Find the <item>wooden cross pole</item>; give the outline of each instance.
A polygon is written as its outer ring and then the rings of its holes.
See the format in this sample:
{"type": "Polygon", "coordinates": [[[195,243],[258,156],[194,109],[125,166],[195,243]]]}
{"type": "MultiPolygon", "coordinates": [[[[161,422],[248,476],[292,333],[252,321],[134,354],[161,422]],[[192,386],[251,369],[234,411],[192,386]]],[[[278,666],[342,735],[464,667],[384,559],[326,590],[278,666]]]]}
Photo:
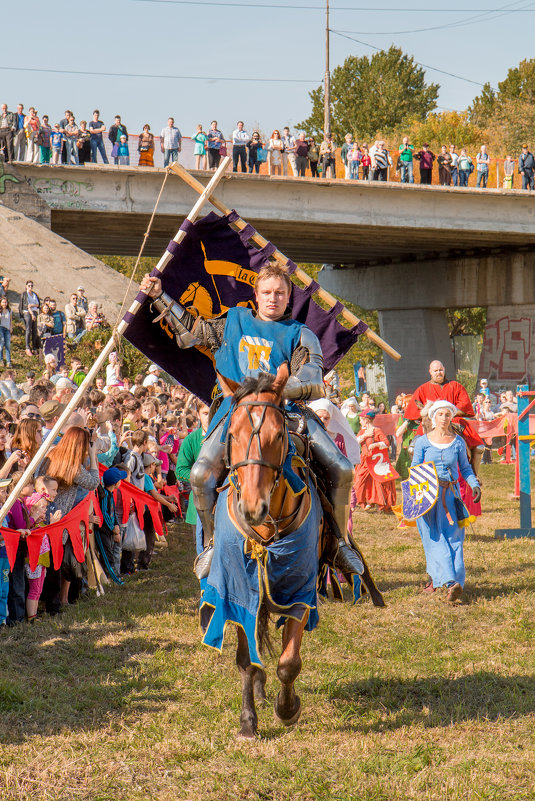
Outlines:
{"type": "MultiPolygon", "coordinates": [[[[48,451],[53,445],[54,441],[71,414],[78,406],[83,396],[88,389],[116,345],[116,336],[123,334],[128,324],[122,318],[109,340],[100,353],[79,387],[45,440],[32,459],[0,510],[0,521],[3,521],[17,499],[21,491],[36,470],[48,451]]],[[[196,220],[205,204],[211,200],[211,196],[222,178],[231,161],[230,157],[225,157],[207,185],[202,188],[202,192],[187,217],[192,223],[196,220]]],[[[158,263],[157,268],[160,272],[164,271],[172,256],[170,252],[166,251],[158,263]]],[[[130,314],[135,314],[141,306],[141,302],[134,300],[129,309],[130,314]]],[[[179,244],[187,234],[180,228],[173,240],[179,244]]]]}
{"type": "MultiPolygon", "coordinates": [[[[183,167],[176,162],[169,166],[171,170],[180,177],[199,194],[205,191],[204,185],[194,177],[183,167]]],[[[376,333],[368,327],[364,333],[370,340],[395,360],[401,359],[401,355],[376,333]]],[[[331,308],[338,302],[335,297],[321,287],[314,293],[331,308]]],[[[212,195],[209,202],[226,217],[232,210],[212,195]]],[[[357,325],[362,321],[344,306],[341,315],[353,326],[357,325]]],[[[301,282],[307,286],[313,282],[312,278],[297,266],[294,274],[301,282]]],[[[282,267],[286,267],[289,259],[277,249],[272,256],[282,267]]],[[[268,244],[268,240],[256,232],[252,237],[252,241],[261,249],[268,244]]],[[[243,230],[247,224],[241,217],[231,224],[239,230],[243,230]]]]}

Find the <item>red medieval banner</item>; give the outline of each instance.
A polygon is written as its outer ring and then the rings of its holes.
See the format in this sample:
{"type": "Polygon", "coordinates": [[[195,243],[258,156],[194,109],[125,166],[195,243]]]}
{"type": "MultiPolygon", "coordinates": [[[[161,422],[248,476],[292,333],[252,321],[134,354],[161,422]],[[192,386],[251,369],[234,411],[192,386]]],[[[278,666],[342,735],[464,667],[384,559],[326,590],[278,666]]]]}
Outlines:
{"type": "MultiPolygon", "coordinates": [[[[85,561],[85,550],[79,526],[83,523],[86,533],[89,527],[89,507],[94,498],[94,493],[90,493],[66,515],[58,521],[49,525],[32,529],[26,537],[28,548],[30,567],[33,571],[37,566],[41,544],[45,533],[50,541],[53,565],[56,570],[60,568],[63,556],[63,532],[66,530],[71,541],[75,557],[80,563],[85,561]]],[[[4,539],[11,571],[14,565],[21,534],[22,532],[1,527],[0,534],[4,539]]]]}

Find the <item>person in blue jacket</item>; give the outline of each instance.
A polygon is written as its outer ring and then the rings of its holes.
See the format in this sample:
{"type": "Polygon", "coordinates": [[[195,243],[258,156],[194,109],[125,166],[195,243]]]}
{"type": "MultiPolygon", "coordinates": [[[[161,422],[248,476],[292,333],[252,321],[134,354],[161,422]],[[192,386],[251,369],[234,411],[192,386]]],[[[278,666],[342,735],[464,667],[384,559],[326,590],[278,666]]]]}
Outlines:
{"type": "Polygon", "coordinates": [[[459,524],[460,494],[458,480],[459,472],[472,489],[474,502],[480,501],[481,495],[480,484],[469,463],[464,439],[452,432],[450,424],[457,411],[455,406],[448,401],[438,400],[429,408],[429,415],[432,425],[431,431],[415,440],[412,467],[427,462],[434,462],[439,480],[438,498],[429,512],[417,519],[417,525],[423,544],[430,580],[423,591],[432,592],[443,586],[447,587],[447,601],[454,602],[461,598],[465,581],[465,570],[463,549],[464,541],[464,528],[459,524]]]}

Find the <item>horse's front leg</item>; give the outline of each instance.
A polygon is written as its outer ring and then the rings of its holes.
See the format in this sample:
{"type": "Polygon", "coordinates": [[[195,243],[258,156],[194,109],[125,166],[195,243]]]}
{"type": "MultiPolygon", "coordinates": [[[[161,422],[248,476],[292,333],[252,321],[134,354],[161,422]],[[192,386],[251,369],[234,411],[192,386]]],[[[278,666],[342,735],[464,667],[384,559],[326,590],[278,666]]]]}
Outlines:
{"type": "Polygon", "coordinates": [[[247,638],[242,628],[237,626],[238,640],[236,661],[240,674],[242,686],[242,707],[240,717],[240,737],[254,738],[257,733],[257,716],[255,706],[255,695],[262,701],[265,697],[264,686],[266,678],[263,670],[251,664],[249,654],[247,638]]]}
{"type": "Polygon", "coordinates": [[[302,664],[300,653],[302,638],[308,617],[308,611],[301,622],[289,618],[284,625],[282,639],[283,648],[277,669],[277,674],[282,686],[274,704],[275,714],[284,725],[290,726],[298,721],[301,711],[301,704],[300,699],[295,692],[294,683],[301,670],[302,664]]]}

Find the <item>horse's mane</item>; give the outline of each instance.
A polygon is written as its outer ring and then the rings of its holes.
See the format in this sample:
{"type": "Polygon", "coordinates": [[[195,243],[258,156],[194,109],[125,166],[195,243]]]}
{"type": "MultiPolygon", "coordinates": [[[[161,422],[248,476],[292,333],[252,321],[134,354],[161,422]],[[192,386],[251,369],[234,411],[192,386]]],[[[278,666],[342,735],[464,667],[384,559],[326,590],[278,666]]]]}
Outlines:
{"type": "Polygon", "coordinates": [[[234,403],[238,403],[245,397],[251,394],[259,394],[263,392],[275,392],[273,386],[276,376],[272,374],[261,372],[258,377],[253,377],[249,376],[245,378],[243,382],[233,395],[233,399],[234,403]]]}

